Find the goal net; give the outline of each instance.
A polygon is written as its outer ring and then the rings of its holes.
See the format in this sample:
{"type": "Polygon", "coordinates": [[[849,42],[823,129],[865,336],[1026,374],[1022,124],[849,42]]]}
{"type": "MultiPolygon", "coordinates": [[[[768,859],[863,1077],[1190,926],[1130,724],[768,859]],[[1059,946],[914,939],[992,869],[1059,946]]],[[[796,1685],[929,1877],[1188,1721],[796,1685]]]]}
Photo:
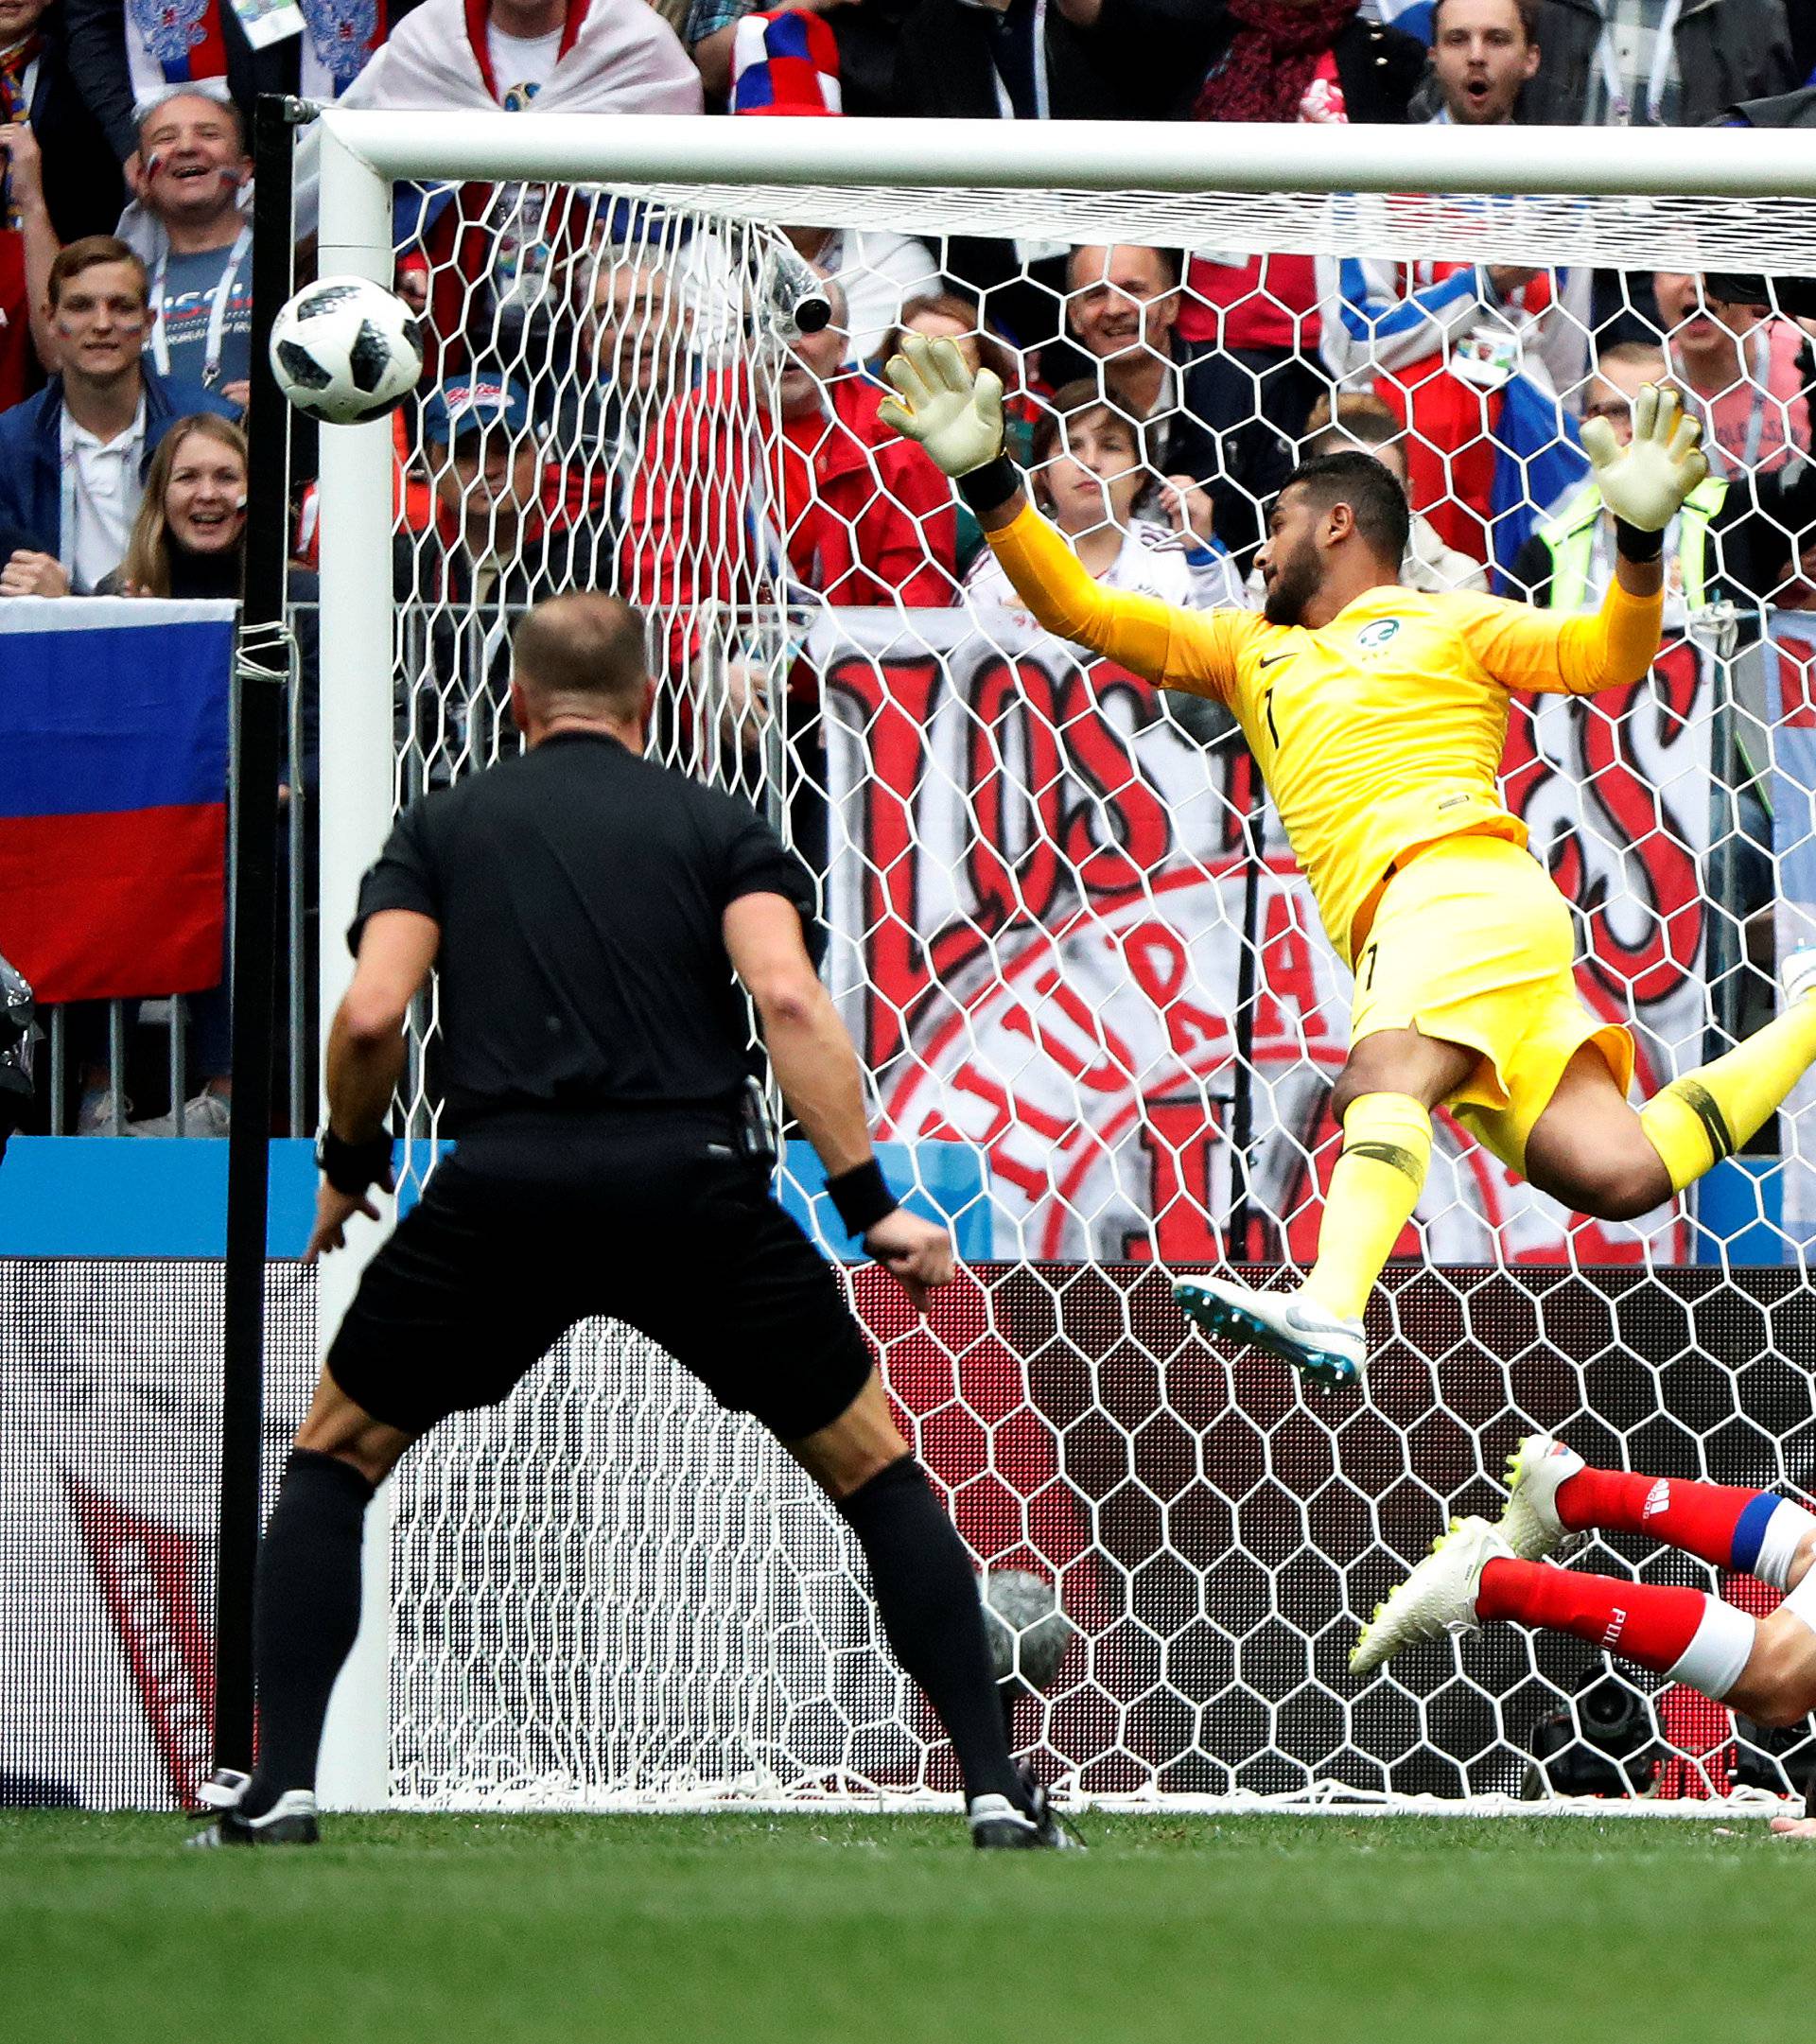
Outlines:
{"type": "MultiPolygon", "coordinates": [[[[1372,1314],[1367,1394],[1310,1395],[1281,1365],[1208,1346],[1170,1306],[1170,1271],[1305,1267],[1337,1138],[1327,1109],[1352,991],[1229,720],[1047,638],[1019,609],[940,478],[877,421],[879,351],[900,325],[952,334],[1005,376],[1013,446],[1093,574],[1187,605],[1248,602],[1266,499],[1322,430],[1401,466],[1419,515],[1406,577],[1567,607],[1598,602],[1612,561],[1577,432],[1668,372],[1705,417],[1716,476],[1671,536],[1667,642],[1649,679],[1594,699],[1513,703],[1504,786],[1576,916],[1585,1001],[1633,1030],[1647,1092],[1770,1014],[1774,955],[1816,930],[1815,502],[1802,502],[1810,351],[1803,329],[1710,279],[1810,264],[1808,164],[1779,153],[1774,199],[1753,136],[1548,134],[1536,169],[1531,134],[576,120],[325,114],[305,151],[323,270],[383,276],[422,305],[429,356],[421,400],[386,425],[324,431],[304,536],[323,567],[322,910],[332,929],[397,806],[510,750],[508,632],[529,603],[576,585],[618,590],[646,606],[661,758],[749,795],[819,878],[832,991],[864,1061],[893,1176],[955,1226],[966,1269],[922,1322],[869,1267],[847,1277],[905,1424],[980,1566],[1050,1584],[1073,1630],[1056,1675],[1014,1701],[1016,1739],[1051,1781],[1091,1797],[1337,1800],[1606,1796],[1674,1806],[1790,1785],[1816,1753],[1575,1645],[1501,1628],[1350,1677],[1354,1626],[1454,1513],[1496,1509],[1498,1472],[1521,1435],[1554,1428],[1598,1462],[1795,1491],[1812,1482],[1816,1106],[1808,1090],[1696,1194],[1631,1226],[1580,1222],[1438,1118],[1431,1179],[1372,1314]]],[[[569,1807],[950,1792],[951,1756],[880,1646],[855,1546],[785,1455],[620,1326],[579,1328],[501,1409],[454,1422],[410,1456],[393,1489],[362,1733],[391,1798],[415,1807],[569,1807]]],[[[1668,1551],[1612,1538],[1579,1565],[1708,1586],[1763,1611],[1771,1595],[1668,1551]]],[[[410,1184],[421,1185],[440,1140],[433,1009],[424,1009],[409,1075],[410,1184]]],[[[811,1155],[792,1143],[778,1190],[828,1246],[811,1155]]],[[[324,944],[324,1016],[345,970],[324,944]]]]}

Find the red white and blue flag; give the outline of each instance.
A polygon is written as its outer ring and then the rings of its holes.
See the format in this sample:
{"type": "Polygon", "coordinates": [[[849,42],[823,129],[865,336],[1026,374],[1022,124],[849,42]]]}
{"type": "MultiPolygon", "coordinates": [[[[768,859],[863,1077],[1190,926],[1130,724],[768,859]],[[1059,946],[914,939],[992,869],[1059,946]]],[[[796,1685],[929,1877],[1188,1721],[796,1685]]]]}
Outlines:
{"type": "Polygon", "coordinates": [[[228,719],[234,606],[229,603],[14,599],[0,606],[0,950],[25,971],[42,1003],[197,991],[219,983],[223,963],[228,719]]]}

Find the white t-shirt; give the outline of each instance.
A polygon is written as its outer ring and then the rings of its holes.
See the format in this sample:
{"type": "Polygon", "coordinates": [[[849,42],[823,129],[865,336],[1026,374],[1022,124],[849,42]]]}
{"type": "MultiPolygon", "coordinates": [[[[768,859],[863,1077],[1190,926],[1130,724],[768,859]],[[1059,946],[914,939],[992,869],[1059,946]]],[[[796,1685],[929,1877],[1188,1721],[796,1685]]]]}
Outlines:
{"type": "Polygon", "coordinates": [[[523,111],[553,75],[563,33],[560,29],[536,38],[520,38],[505,33],[488,21],[487,29],[488,55],[500,106],[507,112],[523,111]]]}
{"type": "MultiPolygon", "coordinates": [[[[1247,600],[1230,556],[1220,548],[1184,542],[1167,525],[1137,516],[1126,529],[1119,554],[1109,569],[1095,578],[1103,586],[1145,595],[1179,608],[1247,607],[1247,600]]],[[[971,605],[1022,609],[1022,601],[995,555],[987,550],[975,559],[964,581],[966,595],[971,605]]]]}
{"type": "Polygon", "coordinates": [[[131,427],[108,443],[79,426],[65,409],[61,416],[62,495],[60,557],[78,593],[90,592],[97,582],[122,563],[143,495],[141,470],[146,436],[146,406],[142,396],[131,427]]]}

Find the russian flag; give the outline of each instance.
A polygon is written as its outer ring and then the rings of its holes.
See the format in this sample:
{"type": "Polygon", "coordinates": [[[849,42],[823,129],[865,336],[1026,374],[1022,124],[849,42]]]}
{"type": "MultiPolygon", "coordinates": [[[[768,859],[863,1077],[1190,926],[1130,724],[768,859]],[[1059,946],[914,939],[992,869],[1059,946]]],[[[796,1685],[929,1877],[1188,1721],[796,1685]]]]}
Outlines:
{"type": "Polygon", "coordinates": [[[26,974],[42,1003],[188,992],[218,985],[223,966],[229,688],[236,606],[229,603],[95,598],[13,599],[0,603],[0,950],[26,974]]]}

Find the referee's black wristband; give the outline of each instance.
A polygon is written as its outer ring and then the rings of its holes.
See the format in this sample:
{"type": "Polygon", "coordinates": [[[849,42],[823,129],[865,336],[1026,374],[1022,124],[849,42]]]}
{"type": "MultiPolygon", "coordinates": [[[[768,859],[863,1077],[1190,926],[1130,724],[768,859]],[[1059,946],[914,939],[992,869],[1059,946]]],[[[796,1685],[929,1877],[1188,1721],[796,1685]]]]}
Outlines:
{"type": "Polygon", "coordinates": [[[1661,556],[1665,535],[1663,530],[1649,531],[1638,528],[1616,516],[1615,522],[1616,548],[1619,556],[1633,563],[1642,565],[1657,561],[1661,556]]]}
{"type": "Polygon", "coordinates": [[[826,1188],[848,1234],[860,1237],[899,1207],[899,1202],[890,1190],[875,1158],[826,1181],[826,1188]]]}
{"type": "Polygon", "coordinates": [[[344,1196],[358,1198],[374,1183],[389,1179],[393,1156],[393,1139],[389,1131],[383,1129],[363,1144],[350,1144],[340,1138],[329,1125],[322,1129],[316,1146],[316,1162],[331,1187],[344,1196]]]}
{"type": "Polygon", "coordinates": [[[1004,454],[1000,454],[990,462],[955,479],[955,487],[962,499],[973,513],[982,517],[1002,508],[1022,486],[1022,477],[1015,463],[1004,454]]]}

